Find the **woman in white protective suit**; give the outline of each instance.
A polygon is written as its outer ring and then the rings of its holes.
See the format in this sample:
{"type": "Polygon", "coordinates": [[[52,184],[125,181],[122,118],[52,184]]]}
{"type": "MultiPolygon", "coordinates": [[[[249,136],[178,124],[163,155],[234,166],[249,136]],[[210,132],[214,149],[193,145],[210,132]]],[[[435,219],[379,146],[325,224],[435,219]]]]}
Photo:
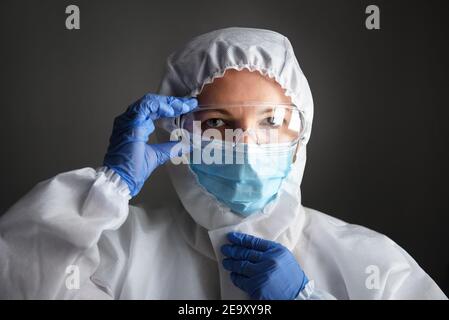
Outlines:
{"type": "Polygon", "coordinates": [[[116,120],[103,166],[66,172],[40,183],[8,210],[0,220],[0,298],[80,299],[335,299],[447,299],[435,283],[406,252],[386,236],[357,225],[352,225],[301,205],[300,186],[306,162],[306,145],[310,136],[313,114],[313,101],[307,81],[300,68],[288,38],[274,31],[246,28],[226,28],[198,36],[168,58],[166,71],[157,94],[148,94],[133,104],[116,120]],[[164,162],[167,166],[176,194],[162,209],[146,211],[141,207],[129,206],[129,200],[138,193],[152,172],[164,162]],[[233,129],[236,135],[206,140],[203,135],[208,131],[220,135],[227,129],[233,129]],[[158,145],[147,143],[157,124],[158,145]],[[243,162],[220,163],[224,154],[243,162]],[[201,157],[206,154],[212,157],[212,164],[201,157]],[[191,143],[198,133],[201,137],[198,143],[191,143]],[[170,135],[184,142],[170,141],[170,135]],[[201,159],[192,159],[197,150],[201,159]],[[204,152],[212,144],[214,152],[204,152]],[[267,135],[264,128],[276,134],[267,135]]]}

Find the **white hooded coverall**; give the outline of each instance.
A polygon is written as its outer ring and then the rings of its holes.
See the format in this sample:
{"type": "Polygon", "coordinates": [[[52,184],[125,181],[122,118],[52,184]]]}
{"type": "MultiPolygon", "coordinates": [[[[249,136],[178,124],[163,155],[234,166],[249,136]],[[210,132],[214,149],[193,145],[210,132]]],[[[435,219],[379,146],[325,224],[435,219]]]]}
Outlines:
{"type": "MultiPolygon", "coordinates": [[[[166,70],[158,94],[195,97],[206,84],[221,76],[229,69],[257,71],[277,81],[296,105],[304,111],[307,127],[303,144],[298,150],[292,170],[283,183],[276,199],[264,208],[263,212],[244,218],[231,212],[199,185],[188,165],[167,164],[173,186],[173,200],[166,203],[164,208],[147,211],[143,206],[130,206],[128,186],[113,171],[106,168],[85,168],[59,174],[38,184],[0,218],[0,298],[5,299],[111,299],[248,299],[247,295],[232,284],[228,271],[223,269],[220,248],[226,241],[225,236],[228,231],[238,231],[281,243],[292,252],[311,281],[298,299],[447,299],[435,283],[405,251],[386,236],[360,226],[349,224],[320,212],[302,206],[300,187],[306,160],[306,144],[310,136],[313,116],[313,100],[307,81],[299,66],[289,40],[281,34],[267,30],[244,28],[226,28],[198,36],[167,58],[166,70]]],[[[171,128],[174,119],[166,119],[160,122],[158,138],[168,140],[168,135],[161,128],[171,128]]]]}

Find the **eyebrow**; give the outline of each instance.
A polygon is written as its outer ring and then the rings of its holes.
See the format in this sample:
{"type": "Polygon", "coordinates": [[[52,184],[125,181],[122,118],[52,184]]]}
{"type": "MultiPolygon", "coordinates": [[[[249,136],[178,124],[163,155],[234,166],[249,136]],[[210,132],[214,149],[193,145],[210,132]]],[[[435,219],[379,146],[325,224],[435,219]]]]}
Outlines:
{"type": "MultiPolygon", "coordinates": [[[[229,116],[233,116],[233,114],[226,109],[207,109],[201,110],[201,108],[200,108],[195,112],[201,113],[212,112],[210,113],[215,112],[220,113],[229,116]]],[[[256,113],[259,115],[260,115],[268,113],[272,113],[273,108],[266,108],[262,109],[262,107],[259,112],[256,113]]],[[[241,107],[244,108],[246,107],[241,107]]]]}
{"type": "Polygon", "coordinates": [[[199,113],[204,113],[208,112],[213,113],[219,113],[231,116],[233,115],[228,111],[225,109],[203,109],[203,110],[200,108],[195,111],[199,113]]]}

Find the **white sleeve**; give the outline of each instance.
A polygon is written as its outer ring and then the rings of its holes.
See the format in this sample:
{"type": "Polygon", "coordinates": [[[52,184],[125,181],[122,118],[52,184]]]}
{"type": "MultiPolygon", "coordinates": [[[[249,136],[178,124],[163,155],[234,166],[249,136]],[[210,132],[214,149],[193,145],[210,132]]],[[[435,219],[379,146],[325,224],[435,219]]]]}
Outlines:
{"type": "Polygon", "coordinates": [[[447,297],[434,281],[418,264],[405,250],[393,241],[390,240],[393,246],[402,254],[405,261],[395,264],[388,270],[382,294],[381,299],[402,300],[447,300],[447,297]]]}
{"type": "Polygon", "coordinates": [[[128,217],[129,188],[113,171],[103,167],[98,169],[86,168],[59,174],[53,178],[40,183],[8,210],[0,219],[0,299],[71,299],[94,298],[103,299],[110,297],[90,279],[100,262],[97,243],[103,231],[118,229],[128,217]]]}
{"type": "Polygon", "coordinates": [[[329,293],[316,289],[313,280],[310,280],[299,294],[297,298],[294,300],[337,300],[334,296],[329,293]]]}

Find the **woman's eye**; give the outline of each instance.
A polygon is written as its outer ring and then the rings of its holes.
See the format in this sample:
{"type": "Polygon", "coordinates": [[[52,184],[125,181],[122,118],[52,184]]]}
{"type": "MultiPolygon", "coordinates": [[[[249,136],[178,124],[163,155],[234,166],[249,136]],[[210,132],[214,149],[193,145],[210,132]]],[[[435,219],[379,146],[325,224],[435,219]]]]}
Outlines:
{"type": "Polygon", "coordinates": [[[207,126],[212,128],[216,128],[220,127],[224,125],[224,121],[223,120],[216,118],[212,118],[214,119],[209,119],[205,121],[205,122],[207,126]]]}
{"type": "Polygon", "coordinates": [[[269,117],[262,120],[262,125],[276,127],[281,125],[283,123],[279,123],[282,121],[278,121],[281,119],[277,119],[274,117],[269,117]]]}

